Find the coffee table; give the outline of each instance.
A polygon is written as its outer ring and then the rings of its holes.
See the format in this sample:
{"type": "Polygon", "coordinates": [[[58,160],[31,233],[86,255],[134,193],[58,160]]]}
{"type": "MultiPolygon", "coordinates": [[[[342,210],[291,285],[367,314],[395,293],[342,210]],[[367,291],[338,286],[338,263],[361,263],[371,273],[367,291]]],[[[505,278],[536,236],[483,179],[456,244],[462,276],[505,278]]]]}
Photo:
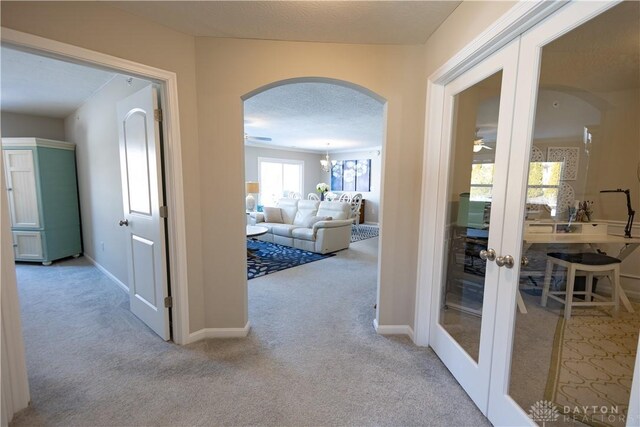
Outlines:
{"type": "MultiPolygon", "coordinates": [[[[254,238],[258,236],[266,234],[268,232],[268,228],[266,227],[261,226],[247,225],[246,228],[246,237],[249,238],[254,238]]],[[[247,256],[250,257],[256,257],[256,256],[253,252],[253,251],[247,248],[247,256]]]]}

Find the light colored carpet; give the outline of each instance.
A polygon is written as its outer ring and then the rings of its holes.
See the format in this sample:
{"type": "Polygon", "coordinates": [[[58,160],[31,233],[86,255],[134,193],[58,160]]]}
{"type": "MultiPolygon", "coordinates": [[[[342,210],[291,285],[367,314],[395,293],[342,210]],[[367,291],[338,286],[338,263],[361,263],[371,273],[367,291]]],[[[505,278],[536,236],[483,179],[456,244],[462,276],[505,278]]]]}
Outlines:
{"type": "Polygon", "coordinates": [[[405,425],[480,426],[489,424],[431,350],[416,347],[405,337],[379,337],[372,328],[376,290],[377,237],[352,244],[350,249],[333,257],[249,281],[249,310],[253,329],[246,339],[209,340],[182,347],[161,341],[128,311],[128,296],[83,259],[61,262],[50,266],[19,264],[18,273],[32,405],[15,416],[12,426],[53,425],[111,426],[116,425],[266,425],[405,425]]]}

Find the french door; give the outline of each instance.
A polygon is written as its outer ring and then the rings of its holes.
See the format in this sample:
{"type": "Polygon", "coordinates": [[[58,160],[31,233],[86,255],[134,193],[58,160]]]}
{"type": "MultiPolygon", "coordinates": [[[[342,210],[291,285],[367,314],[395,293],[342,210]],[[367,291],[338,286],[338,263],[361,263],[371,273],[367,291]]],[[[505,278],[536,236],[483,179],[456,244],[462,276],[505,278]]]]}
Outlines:
{"type": "MultiPolygon", "coordinates": [[[[571,324],[563,319],[559,307],[541,307],[540,298],[541,283],[532,266],[520,268],[526,258],[536,258],[524,240],[525,219],[540,216],[553,225],[563,221],[577,201],[598,201],[594,215],[604,218],[613,234],[620,215],[599,192],[607,188],[631,188],[632,193],[640,193],[638,121],[640,114],[640,70],[636,56],[640,50],[638,2],[570,2],[491,56],[444,85],[437,198],[436,227],[431,230],[434,240],[432,281],[433,285],[429,343],[479,408],[494,425],[535,425],[539,423],[580,421],[588,424],[637,425],[640,419],[640,387],[638,378],[640,367],[634,352],[620,349],[638,347],[637,315],[628,310],[618,318],[603,312],[592,315],[587,309],[571,319],[579,334],[606,327],[616,330],[630,330],[631,341],[598,345],[588,336],[583,347],[590,351],[599,345],[612,356],[584,356],[594,367],[592,371],[574,369],[573,360],[562,360],[562,352],[574,349],[565,339],[571,324]],[[590,378],[574,380],[575,372],[608,375],[617,388],[605,390],[597,382],[585,387],[590,378]],[[580,328],[579,321],[588,324],[590,315],[598,320],[598,325],[580,328]],[[603,368],[601,360],[615,360],[603,368]],[[629,372],[618,377],[621,366],[629,372]],[[629,144],[627,132],[636,138],[629,144]],[[539,207],[550,208],[541,214],[539,207]]],[[[544,261],[548,250],[545,245],[537,256],[544,261]]],[[[606,280],[599,285],[606,295],[606,280]]]]}
{"type": "Polygon", "coordinates": [[[519,42],[514,41],[445,86],[441,165],[448,165],[448,173],[442,175],[439,188],[446,188],[438,196],[438,223],[442,225],[436,233],[436,240],[441,246],[435,252],[441,257],[435,264],[443,267],[435,272],[434,283],[440,284],[434,299],[430,344],[480,409],[486,412],[490,382],[499,270],[498,260],[502,263],[502,225],[505,221],[506,186],[509,155],[519,42]]]}

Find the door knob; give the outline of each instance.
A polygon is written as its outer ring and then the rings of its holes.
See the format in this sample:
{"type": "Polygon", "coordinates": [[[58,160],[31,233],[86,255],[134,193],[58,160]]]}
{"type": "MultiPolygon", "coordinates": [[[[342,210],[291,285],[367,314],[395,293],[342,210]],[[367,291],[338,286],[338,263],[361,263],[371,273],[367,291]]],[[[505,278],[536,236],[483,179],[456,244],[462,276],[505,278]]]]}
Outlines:
{"type": "Polygon", "coordinates": [[[119,226],[128,226],[129,224],[129,223],[128,219],[123,219],[125,220],[120,220],[119,222],[119,226]]]}
{"type": "Polygon", "coordinates": [[[521,266],[525,267],[529,265],[529,261],[528,257],[524,256],[522,256],[521,261],[521,266]]]}
{"type": "Polygon", "coordinates": [[[483,260],[494,261],[496,258],[496,254],[494,250],[490,248],[486,250],[481,250],[479,253],[479,257],[483,260]]]}
{"type": "Polygon", "coordinates": [[[497,257],[495,261],[498,266],[501,267],[505,266],[507,268],[511,269],[514,265],[514,259],[511,255],[507,255],[505,256],[501,256],[497,257]]]}

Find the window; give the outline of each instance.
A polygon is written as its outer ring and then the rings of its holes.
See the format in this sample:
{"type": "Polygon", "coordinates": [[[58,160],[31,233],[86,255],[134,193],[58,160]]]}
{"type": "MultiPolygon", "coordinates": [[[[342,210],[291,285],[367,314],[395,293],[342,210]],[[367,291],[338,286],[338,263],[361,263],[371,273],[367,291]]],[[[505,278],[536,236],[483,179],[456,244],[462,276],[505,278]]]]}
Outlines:
{"type": "Polygon", "coordinates": [[[286,195],[290,192],[303,193],[303,161],[281,159],[263,158],[258,158],[259,168],[260,196],[260,204],[267,206],[275,206],[278,200],[286,195]]]}
{"type": "Polygon", "coordinates": [[[558,201],[560,181],[562,174],[562,168],[563,162],[530,162],[527,192],[527,204],[544,205],[551,207],[551,215],[555,216],[558,201]]]}
{"type": "MultiPolygon", "coordinates": [[[[558,200],[558,196],[563,162],[530,162],[527,192],[527,204],[546,205],[551,208],[551,214],[555,215],[558,200]]],[[[470,200],[490,202],[492,198],[492,187],[494,171],[494,163],[477,163],[472,165],[470,192],[470,200]]]]}

